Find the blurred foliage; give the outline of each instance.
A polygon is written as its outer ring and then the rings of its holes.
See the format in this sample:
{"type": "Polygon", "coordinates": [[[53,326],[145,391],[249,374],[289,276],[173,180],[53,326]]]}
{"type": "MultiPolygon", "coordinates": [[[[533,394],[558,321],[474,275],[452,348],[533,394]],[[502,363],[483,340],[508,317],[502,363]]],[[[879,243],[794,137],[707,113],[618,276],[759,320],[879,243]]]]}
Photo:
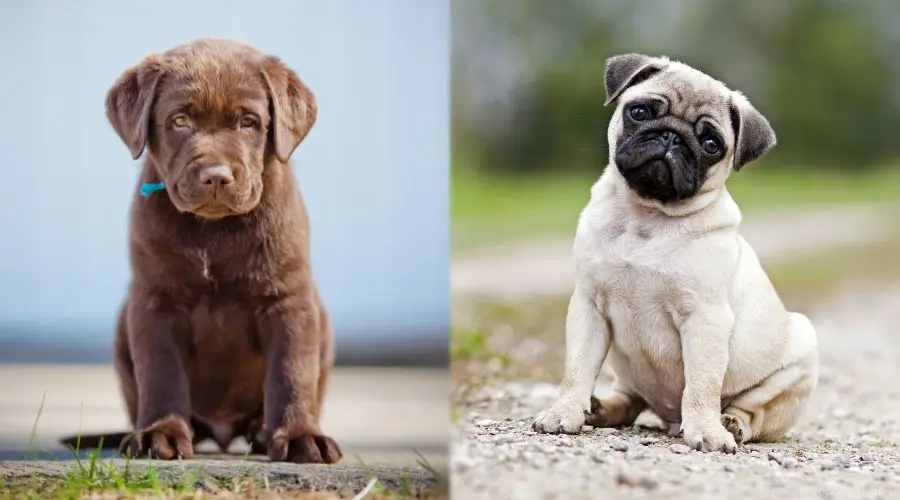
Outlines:
{"type": "Polygon", "coordinates": [[[866,169],[896,161],[900,150],[895,131],[900,130],[900,60],[895,26],[900,22],[900,2],[870,1],[809,0],[737,2],[729,0],[667,0],[632,2],[624,0],[559,0],[555,2],[490,0],[457,0],[454,4],[454,153],[476,168],[503,172],[586,170],[598,171],[607,163],[606,126],[613,107],[604,107],[603,69],[606,57],[625,52],[664,54],[697,67],[745,93],[771,121],[779,137],[779,146],[763,161],[805,168],[866,169]]]}
{"type": "MultiPolygon", "coordinates": [[[[588,201],[591,184],[600,175],[573,171],[564,171],[549,175],[526,175],[514,176],[482,170],[456,162],[452,171],[452,187],[451,198],[453,247],[455,251],[466,250],[483,245],[522,240],[535,237],[573,237],[578,215],[588,201]]],[[[844,170],[810,171],[770,163],[766,165],[753,165],[729,177],[729,191],[744,212],[749,213],[800,207],[810,208],[841,204],[882,203],[900,200],[900,168],[886,168],[871,170],[864,175],[857,175],[844,170]]]]}

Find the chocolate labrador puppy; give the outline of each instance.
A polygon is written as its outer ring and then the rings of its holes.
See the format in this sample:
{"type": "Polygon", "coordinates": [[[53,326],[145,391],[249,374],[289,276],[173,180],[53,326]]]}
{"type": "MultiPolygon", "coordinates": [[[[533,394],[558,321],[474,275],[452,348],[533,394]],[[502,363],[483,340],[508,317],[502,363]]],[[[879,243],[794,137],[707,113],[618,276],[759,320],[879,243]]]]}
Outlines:
{"type": "MultiPolygon", "coordinates": [[[[328,319],[311,274],[308,217],[289,164],[290,157],[316,121],[317,105],[312,93],[282,61],[241,43],[219,39],[201,39],[146,58],[124,73],[106,95],[107,118],[136,159],[147,152],[130,217],[130,260],[133,274],[128,295],[120,314],[114,348],[115,363],[133,432],[107,435],[106,447],[118,445],[123,454],[168,459],[192,457],[195,443],[212,438],[224,452],[235,437],[246,437],[255,450],[276,461],[334,463],[342,457],[338,444],[320,431],[319,420],[333,358],[333,343],[328,319]]],[[[98,442],[100,436],[81,437],[82,446],[98,442]]],[[[73,437],[62,441],[71,445],[79,439],[73,437]]]]}

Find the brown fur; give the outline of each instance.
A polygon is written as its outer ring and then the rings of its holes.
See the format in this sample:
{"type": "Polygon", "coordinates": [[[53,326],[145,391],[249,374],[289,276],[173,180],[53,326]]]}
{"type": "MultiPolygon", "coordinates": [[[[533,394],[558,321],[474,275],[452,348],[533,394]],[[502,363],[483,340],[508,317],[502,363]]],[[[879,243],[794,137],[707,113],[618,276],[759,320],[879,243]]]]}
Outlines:
{"type": "Polygon", "coordinates": [[[228,40],[202,39],[148,57],[124,73],[107,94],[108,119],[136,159],[147,149],[140,182],[165,181],[166,190],[133,199],[130,223],[130,258],[133,276],[127,298],[120,313],[114,349],[115,363],[129,417],[135,430],[127,436],[109,435],[127,455],[150,455],[163,459],[192,456],[195,443],[210,437],[224,450],[235,437],[244,437],[273,460],[334,463],[342,457],[338,445],[319,429],[319,417],[333,360],[333,346],[327,314],[321,302],[310,270],[308,217],[288,161],[315,121],[317,108],[314,96],[295,74],[274,57],[265,56],[252,47],[228,40]],[[220,165],[228,166],[227,181],[204,182],[203,174],[220,165]]]}

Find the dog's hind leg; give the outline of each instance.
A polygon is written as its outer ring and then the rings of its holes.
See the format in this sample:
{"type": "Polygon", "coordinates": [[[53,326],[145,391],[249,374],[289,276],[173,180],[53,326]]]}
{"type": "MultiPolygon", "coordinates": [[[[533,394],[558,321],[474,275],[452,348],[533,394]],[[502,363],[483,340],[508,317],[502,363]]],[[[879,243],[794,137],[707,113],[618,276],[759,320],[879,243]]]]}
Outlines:
{"type": "Polygon", "coordinates": [[[138,410],[138,399],[137,386],[134,374],[134,365],[130,351],[127,332],[127,313],[128,305],[126,300],[119,312],[113,350],[115,370],[119,380],[119,388],[124,400],[128,416],[132,427],[136,425],[138,410]]]}
{"type": "Polygon", "coordinates": [[[722,425],[734,435],[736,443],[755,441],[770,442],[783,438],[797,422],[806,404],[817,385],[818,373],[818,353],[815,342],[815,333],[807,317],[797,313],[790,313],[789,320],[792,341],[806,348],[806,354],[777,371],[755,386],[735,397],[723,410],[722,425]]]}
{"type": "Polygon", "coordinates": [[[591,395],[591,411],[586,417],[585,424],[598,428],[627,426],[632,425],[637,418],[647,407],[646,402],[638,396],[619,391],[615,391],[610,397],[600,399],[591,395]]]}
{"type": "Polygon", "coordinates": [[[335,358],[334,353],[332,333],[328,315],[324,307],[320,305],[320,323],[321,347],[320,370],[317,388],[316,399],[315,417],[320,420],[324,404],[327,391],[329,375],[333,367],[335,358]]]}

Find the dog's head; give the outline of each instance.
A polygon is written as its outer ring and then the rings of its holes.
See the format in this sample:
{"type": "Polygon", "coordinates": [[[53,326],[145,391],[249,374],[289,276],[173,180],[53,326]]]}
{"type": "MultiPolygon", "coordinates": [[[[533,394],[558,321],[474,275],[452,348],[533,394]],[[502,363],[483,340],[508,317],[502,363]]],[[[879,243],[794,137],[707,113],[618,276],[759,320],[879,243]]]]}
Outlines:
{"type": "Polygon", "coordinates": [[[617,108],[608,130],[611,161],[622,175],[630,189],[642,198],[665,204],[685,200],[702,193],[721,188],[732,168],[736,171],[765,154],[777,143],[775,133],[766,119],[741,93],[729,89],[721,82],[690,66],[661,57],[653,57],[637,54],[624,54],[607,59],[605,77],[607,103],[617,102],[617,108]]]}
{"type": "Polygon", "coordinates": [[[314,96],[301,80],[276,57],[268,56],[245,44],[222,39],[201,39],[145,58],[141,63],[125,71],[106,95],[107,118],[137,160],[146,148],[159,177],[164,182],[170,199],[178,210],[211,219],[250,212],[258,205],[263,193],[263,172],[267,165],[287,162],[316,120],[317,106],[314,96]]]}

